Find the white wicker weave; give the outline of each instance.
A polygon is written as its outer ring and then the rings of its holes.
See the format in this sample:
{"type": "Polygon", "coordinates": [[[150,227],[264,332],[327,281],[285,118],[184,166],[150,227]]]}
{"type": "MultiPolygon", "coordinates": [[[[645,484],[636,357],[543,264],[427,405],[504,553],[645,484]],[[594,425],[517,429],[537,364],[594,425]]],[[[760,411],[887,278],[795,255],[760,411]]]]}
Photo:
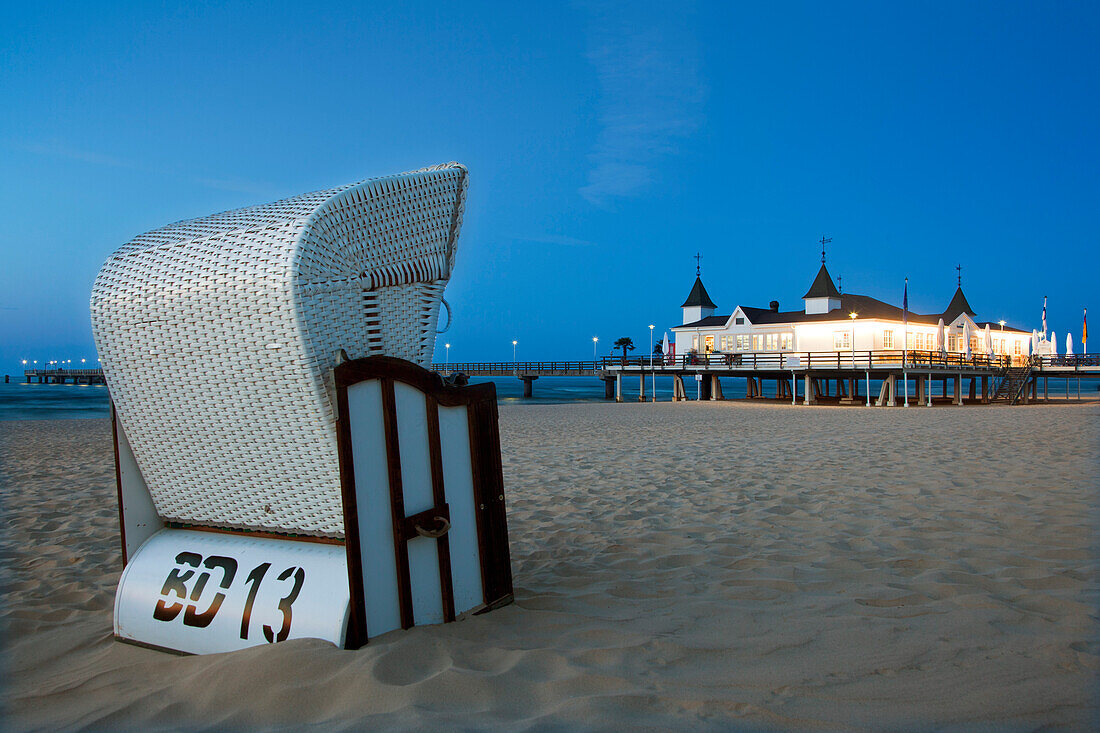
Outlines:
{"type": "Polygon", "coordinates": [[[467,170],[456,162],[178,223],[139,236],[113,254],[99,272],[91,297],[92,329],[117,414],[160,515],[168,521],[330,537],[343,534],[331,371],[341,348],[352,358],[384,354],[427,365],[431,360],[440,301],[453,266],[467,187],[467,170]]]}

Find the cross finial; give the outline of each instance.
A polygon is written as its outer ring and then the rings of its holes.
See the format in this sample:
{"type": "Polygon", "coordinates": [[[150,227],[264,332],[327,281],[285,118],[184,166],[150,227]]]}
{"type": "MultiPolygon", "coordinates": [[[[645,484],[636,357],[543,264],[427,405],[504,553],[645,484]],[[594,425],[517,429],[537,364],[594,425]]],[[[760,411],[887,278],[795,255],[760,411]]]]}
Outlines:
{"type": "Polygon", "coordinates": [[[824,266],[826,258],[825,249],[825,245],[831,242],[832,240],[831,238],[827,238],[823,235],[820,241],[822,248],[822,254],[821,261],[824,266]]]}
{"type": "Polygon", "coordinates": [[[958,287],[961,287],[961,271],[962,267],[961,264],[958,264],[955,269],[957,270],[957,283],[958,287]]]}
{"type": "Polygon", "coordinates": [[[701,254],[697,252],[698,253],[694,256],[697,261],[697,277],[699,277],[701,272],[700,268],[701,254]]]}

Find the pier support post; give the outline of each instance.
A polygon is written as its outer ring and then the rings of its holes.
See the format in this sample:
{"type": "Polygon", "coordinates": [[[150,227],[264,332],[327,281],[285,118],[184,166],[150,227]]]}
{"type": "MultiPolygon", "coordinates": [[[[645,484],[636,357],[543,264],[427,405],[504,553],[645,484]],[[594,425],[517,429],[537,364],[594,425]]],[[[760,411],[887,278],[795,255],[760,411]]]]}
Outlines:
{"type": "Polygon", "coordinates": [[[604,384],[605,392],[605,399],[609,400],[614,398],[614,378],[608,377],[604,377],[602,380],[604,384]]]}
{"type": "Polygon", "coordinates": [[[955,376],[954,391],[954,397],[953,404],[963,406],[962,389],[962,376],[960,374],[955,376]]]}
{"type": "Polygon", "coordinates": [[[686,398],[686,394],[682,375],[678,374],[673,374],[673,401],[684,401],[686,398]]]}
{"type": "Polygon", "coordinates": [[[710,375],[710,400],[715,401],[724,400],[721,384],[718,375],[710,375]]]}
{"type": "MultiPolygon", "coordinates": [[[[1043,398],[1044,402],[1049,402],[1049,377],[1044,375],[1043,392],[1043,398]]],[[[1068,395],[1068,389],[1067,391],[1067,397],[1068,395]]]]}
{"type": "Polygon", "coordinates": [[[816,396],[816,386],[815,381],[808,371],[804,376],[804,405],[813,405],[817,403],[816,396]]]}
{"type": "Polygon", "coordinates": [[[615,396],[616,402],[623,402],[622,391],[622,376],[621,372],[616,374],[615,381],[615,396]]]}
{"type": "Polygon", "coordinates": [[[887,379],[888,395],[887,406],[893,407],[897,405],[897,378],[895,374],[890,374],[887,379]]]}
{"type": "Polygon", "coordinates": [[[981,400],[982,404],[987,404],[990,402],[989,387],[989,377],[984,374],[981,378],[981,386],[982,396],[981,400]]]}
{"type": "Polygon", "coordinates": [[[523,397],[526,398],[532,397],[533,393],[533,381],[537,379],[537,376],[521,376],[520,378],[523,383],[523,397]]]}
{"type": "Polygon", "coordinates": [[[646,401],[646,391],[645,380],[646,378],[644,373],[639,374],[639,394],[638,401],[642,402],[646,401]]]}
{"type": "Polygon", "coordinates": [[[972,402],[976,399],[976,384],[977,378],[972,376],[970,380],[969,391],[969,398],[972,402]]]}
{"type": "Polygon", "coordinates": [[[917,378],[916,380],[916,400],[918,405],[925,402],[925,381],[921,379],[917,378]]]}

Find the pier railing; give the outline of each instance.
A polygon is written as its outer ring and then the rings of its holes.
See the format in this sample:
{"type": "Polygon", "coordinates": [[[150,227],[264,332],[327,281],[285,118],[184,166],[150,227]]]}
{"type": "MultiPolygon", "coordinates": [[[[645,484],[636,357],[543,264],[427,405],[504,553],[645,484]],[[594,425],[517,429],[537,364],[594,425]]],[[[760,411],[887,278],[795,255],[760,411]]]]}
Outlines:
{"type": "Polygon", "coordinates": [[[1039,371],[1048,370],[1054,370],[1063,371],[1068,370],[1081,371],[1086,370],[1094,373],[1100,370],[1100,354],[1066,355],[1049,355],[1032,357],[1034,368],[1039,371]]]}
{"type": "Polygon", "coordinates": [[[787,352],[725,353],[689,354],[672,357],[654,355],[652,359],[648,356],[606,357],[601,360],[601,368],[613,371],[628,370],[643,370],[670,371],[700,369],[763,371],[847,370],[890,369],[905,368],[914,369],[931,368],[995,370],[1026,361],[1026,356],[1011,356],[957,353],[933,351],[875,350],[871,351],[787,352]]]}
{"type": "Polygon", "coordinates": [[[514,362],[451,362],[431,364],[430,370],[443,374],[460,373],[471,375],[496,376],[507,376],[520,374],[568,376],[590,376],[595,374],[596,370],[602,368],[601,361],[518,361],[514,362]]]}
{"type": "Polygon", "coordinates": [[[670,372],[700,370],[765,371],[920,369],[943,369],[1000,370],[1009,366],[1027,363],[1029,357],[956,353],[931,351],[875,350],[861,351],[731,353],[717,352],[674,356],[654,355],[605,356],[591,361],[453,362],[432,364],[431,369],[443,374],[458,373],[479,376],[591,376],[601,372],[642,371],[670,372]]]}

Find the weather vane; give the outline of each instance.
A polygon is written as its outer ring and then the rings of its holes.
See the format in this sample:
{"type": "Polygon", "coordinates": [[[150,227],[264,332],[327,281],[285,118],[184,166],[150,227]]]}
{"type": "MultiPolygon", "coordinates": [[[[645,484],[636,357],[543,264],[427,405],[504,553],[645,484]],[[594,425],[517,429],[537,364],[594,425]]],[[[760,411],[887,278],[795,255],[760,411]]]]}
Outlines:
{"type": "Polygon", "coordinates": [[[832,242],[832,238],[827,238],[823,235],[820,241],[822,248],[822,259],[821,259],[823,266],[825,263],[825,245],[832,242]]]}
{"type": "Polygon", "coordinates": [[[694,256],[697,261],[697,277],[699,277],[701,272],[700,268],[701,254],[697,252],[698,253],[694,256]]]}
{"type": "Polygon", "coordinates": [[[958,272],[957,279],[957,283],[958,287],[961,287],[961,270],[962,268],[961,263],[956,266],[957,274],[958,272]]]}

